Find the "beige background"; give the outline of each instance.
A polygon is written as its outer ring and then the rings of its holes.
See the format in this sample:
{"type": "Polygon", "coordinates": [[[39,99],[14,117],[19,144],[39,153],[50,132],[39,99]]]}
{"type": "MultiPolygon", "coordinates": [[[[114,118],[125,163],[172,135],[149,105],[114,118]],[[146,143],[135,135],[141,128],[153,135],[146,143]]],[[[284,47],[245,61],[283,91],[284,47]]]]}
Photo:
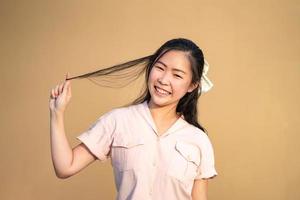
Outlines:
{"type": "MultiPolygon", "coordinates": [[[[167,40],[177,37],[184,37],[192,39],[202,48],[211,67],[208,74],[215,86],[209,93],[203,95],[199,103],[201,123],[208,131],[215,150],[216,166],[219,176],[209,183],[209,200],[267,200],[300,200],[300,159],[299,154],[300,112],[300,56],[300,0],[248,0],[148,1],[66,1],[32,1],[1,1],[0,7],[1,36],[0,41],[1,86],[0,187],[0,199],[6,200],[61,199],[114,199],[115,193],[112,170],[108,161],[104,164],[95,162],[77,175],[65,180],[56,178],[51,161],[49,141],[49,120],[48,99],[50,89],[64,79],[64,74],[68,71],[74,76],[97,69],[144,56],[152,53],[167,40]]],[[[100,87],[87,80],[77,80],[72,82],[73,97],[66,113],[65,121],[67,135],[72,146],[79,144],[75,137],[85,130],[100,115],[116,106],[127,103],[137,96],[138,83],[120,91],[100,87]]]]}

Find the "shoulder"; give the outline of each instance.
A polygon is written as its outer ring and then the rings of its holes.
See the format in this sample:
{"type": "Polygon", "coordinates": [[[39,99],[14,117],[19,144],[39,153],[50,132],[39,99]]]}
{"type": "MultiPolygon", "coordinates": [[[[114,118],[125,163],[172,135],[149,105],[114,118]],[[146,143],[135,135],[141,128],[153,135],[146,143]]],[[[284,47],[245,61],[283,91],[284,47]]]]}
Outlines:
{"type": "Polygon", "coordinates": [[[203,131],[199,128],[193,125],[189,124],[188,125],[186,130],[190,133],[192,138],[194,139],[192,140],[200,145],[200,146],[205,145],[211,145],[211,141],[209,136],[203,131]]]}

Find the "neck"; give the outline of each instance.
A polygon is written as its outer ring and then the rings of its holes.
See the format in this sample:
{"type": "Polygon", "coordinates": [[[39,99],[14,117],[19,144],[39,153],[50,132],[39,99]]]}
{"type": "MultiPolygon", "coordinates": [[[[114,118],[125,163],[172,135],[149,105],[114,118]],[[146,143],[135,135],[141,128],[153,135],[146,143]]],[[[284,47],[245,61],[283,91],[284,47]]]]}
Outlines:
{"type": "Polygon", "coordinates": [[[148,104],[148,106],[153,117],[153,118],[158,120],[165,119],[170,119],[179,118],[179,116],[176,112],[176,110],[177,104],[171,104],[163,106],[159,106],[155,104],[150,100],[148,104]]]}

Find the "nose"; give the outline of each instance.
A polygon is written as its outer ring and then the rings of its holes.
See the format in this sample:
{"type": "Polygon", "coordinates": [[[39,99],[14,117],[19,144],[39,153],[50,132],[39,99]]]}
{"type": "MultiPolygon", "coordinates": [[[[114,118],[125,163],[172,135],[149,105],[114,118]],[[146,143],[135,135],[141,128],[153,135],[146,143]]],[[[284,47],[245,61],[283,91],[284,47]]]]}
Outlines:
{"type": "Polygon", "coordinates": [[[170,79],[168,73],[165,73],[161,74],[162,75],[158,78],[158,82],[163,85],[168,85],[170,83],[170,79]]]}

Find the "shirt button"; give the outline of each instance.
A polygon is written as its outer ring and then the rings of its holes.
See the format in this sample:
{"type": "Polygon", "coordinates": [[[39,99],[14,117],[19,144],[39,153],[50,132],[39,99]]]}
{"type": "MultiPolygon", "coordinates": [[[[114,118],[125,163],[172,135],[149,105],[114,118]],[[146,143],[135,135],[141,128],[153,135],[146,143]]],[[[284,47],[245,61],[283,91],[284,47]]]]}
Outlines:
{"type": "Polygon", "coordinates": [[[149,194],[152,195],[153,190],[154,189],[150,188],[149,194]]]}
{"type": "Polygon", "coordinates": [[[156,165],[156,162],[154,161],[153,160],[152,164],[155,168],[156,165]]]}

